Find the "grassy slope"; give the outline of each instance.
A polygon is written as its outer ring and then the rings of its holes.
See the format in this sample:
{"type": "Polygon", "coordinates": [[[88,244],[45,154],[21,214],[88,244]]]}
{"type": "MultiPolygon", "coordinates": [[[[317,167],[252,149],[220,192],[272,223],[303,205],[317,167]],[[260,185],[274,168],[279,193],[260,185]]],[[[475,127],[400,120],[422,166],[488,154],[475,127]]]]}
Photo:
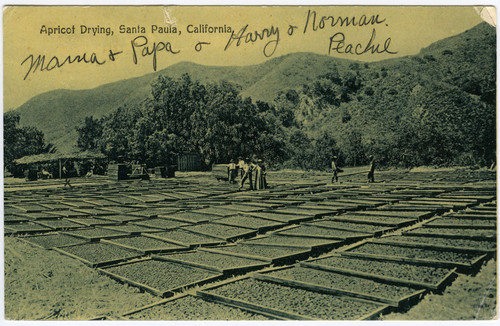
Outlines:
{"type": "Polygon", "coordinates": [[[86,320],[102,315],[118,315],[153,302],[159,301],[159,299],[147,293],[140,293],[138,289],[120,284],[75,260],[53,251],[49,251],[35,247],[12,237],[5,237],[5,264],[5,318],[12,320],[40,320],[47,319],[86,320]]]}

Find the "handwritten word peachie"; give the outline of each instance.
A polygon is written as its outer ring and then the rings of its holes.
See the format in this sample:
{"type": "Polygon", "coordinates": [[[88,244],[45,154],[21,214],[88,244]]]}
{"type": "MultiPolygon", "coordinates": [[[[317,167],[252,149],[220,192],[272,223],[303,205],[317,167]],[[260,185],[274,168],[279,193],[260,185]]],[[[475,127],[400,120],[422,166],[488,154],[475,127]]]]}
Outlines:
{"type": "Polygon", "coordinates": [[[381,43],[375,43],[376,34],[376,30],[373,28],[371,36],[368,42],[364,45],[360,43],[353,44],[346,42],[346,38],[344,34],[340,32],[333,34],[330,38],[329,48],[328,52],[329,56],[333,51],[340,54],[346,54],[361,55],[366,53],[375,54],[387,53],[388,54],[397,54],[397,52],[389,50],[391,43],[391,38],[386,38],[381,48],[381,43]]]}
{"type": "Polygon", "coordinates": [[[269,57],[273,55],[278,45],[280,38],[279,28],[272,25],[270,28],[265,28],[260,31],[248,32],[247,31],[249,25],[247,24],[236,33],[233,30],[224,49],[225,52],[236,40],[235,46],[238,47],[242,44],[242,40],[245,43],[254,43],[262,40],[272,38],[264,45],[263,52],[266,57],[269,57]]]}

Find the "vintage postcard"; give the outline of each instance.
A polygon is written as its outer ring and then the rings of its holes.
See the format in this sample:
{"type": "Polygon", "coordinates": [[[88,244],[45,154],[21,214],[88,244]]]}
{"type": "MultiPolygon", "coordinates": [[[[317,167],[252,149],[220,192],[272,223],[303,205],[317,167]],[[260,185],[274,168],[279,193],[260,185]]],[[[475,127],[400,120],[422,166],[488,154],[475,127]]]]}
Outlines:
{"type": "Polygon", "coordinates": [[[498,319],[496,139],[497,72],[496,9],[491,6],[22,6],[3,6],[4,321],[24,320],[247,320],[448,320],[489,321],[498,319]]]}

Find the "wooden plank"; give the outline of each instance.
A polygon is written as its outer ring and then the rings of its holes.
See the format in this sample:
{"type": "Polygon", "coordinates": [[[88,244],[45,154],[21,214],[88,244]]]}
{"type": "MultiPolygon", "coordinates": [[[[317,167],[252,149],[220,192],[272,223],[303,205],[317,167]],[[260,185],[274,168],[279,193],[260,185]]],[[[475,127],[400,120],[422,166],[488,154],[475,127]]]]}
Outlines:
{"type": "MultiPolygon", "coordinates": [[[[97,267],[114,264],[125,261],[141,257],[141,255],[119,258],[106,261],[92,262],[64,250],[64,248],[54,248],[53,250],[57,251],[62,254],[67,256],[78,260],[90,267],[96,268],[97,267]]],[[[65,246],[67,247],[71,247],[75,245],[70,245],[72,246],[65,246]]]]}
{"type": "MultiPolygon", "coordinates": [[[[378,229],[374,231],[361,231],[357,229],[348,228],[348,227],[340,225],[338,225],[340,226],[319,224],[319,222],[323,222],[328,220],[319,220],[321,221],[313,222],[306,222],[301,224],[304,225],[315,226],[317,227],[336,230],[348,231],[353,232],[368,233],[376,237],[382,235],[383,233],[391,231],[395,229],[394,227],[379,229],[378,229]]],[[[356,223],[361,225],[366,224],[366,223],[356,223]]],[[[330,220],[330,221],[335,222],[334,220],[330,220]]]]}
{"type": "Polygon", "coordinates": [[[448,215],[447,216],[455,218],[473,219],[488,220],[492,220],[496,221],[497,217],[497,215],[476,214],[477,213],[466,213],[466,211],[462,211],[448,215]]]}
{"type": "MultiPolygon", "coordinates": [[[[311,210],[327,210],[331,212],[325,215],[328,215],[336,213],[341,210],[343,206],[346,206],[343,204],[334,205],[332,204],[327,204],[319,202],[317,203],[308,202],[308,203],[297,206],[297,208],[311,210]]],[[[356,205],[356,207],[363,208],[367,207],[368,206],[364,206],[356,205]]],[[[318,216],[320,217],[324,215],[324,214],[320,215],[318,216]]]]}
{"type": "Polygon", "coordinates": [[[428,259],[424,259],[412,258],[400,256],[390,256],[380,255],[365,253],[358,253],[352,252],[344,251],[340,253],[343,255],[355,257],[368,258],[372,259],[385,261],[406,262],[425,265],[443,267],[448,268],[453,267],[468,268],[472,267],[472,263],[468,264],[456,262],[442,261],[428,259]]]}
{"type": "Polygon", "coordinates": [[[418,248],[424,248],[440,250],[447,250],[460,252],[481,253],[492,253],[496,252],[496,249],[485,249],[470,247],[458,247],[443,245],[428,244],[424,243],[404,241],[392,240],[388,238],[384,238],[380,239],[373,239],[372,242],[380,243],[385,244],[391,244],[400,246],[404,246],[418,248]]]}
{"type": "MultiPolygon", "coordinates": [[[[129,283],[135,286],[142,288],[147,291],[154,294],[162,297],[174,295],[175,292],[198,285],[202,285],[210,282],[215,281],[223,276],[222,273],[215,273],[211,276],[206,277],[206,278],[189,283],[185,284],[162,291],[144,284],[134,281],[125,277],[108,271],[104,269],[98,269],[98,271],[101,271],[109,276],[114,277],[118,280],[129,283]]],[[[145,261],[150,260],[158,260],[155,258],[148,257],[143,259],[131,261],[120,263],[114,265],[106,266],[107,269],[114,267],[126,265],[145,261]]],[[[174,262],[176,264],[180,263],[174,262]]]]}
{"type": "Polygon", "coordinates": [[[398,219],[398,221],[384,221],[382,215],[379,220],[363,219],[363,215],[358,217],[354,215],[339,215],[330,218],[331,220],[335,220],[349,222],[366,224],[375,225],[388,226],[399,227],[403,227],[417,222],[417,219],[398,219]]]}
{"type": "Polygon", "coordinates": [[[173,262],[180,264],[186,265],[188,266],[200,268],[212,271],[217,272],[223,273],[225,271],[222,269],[217,267],[205,265],[206,264],[197,263],[169,257],[157,255],[152,255],[152,259],[160,260],[164,261],[173,262]]]}
{"type": "Polygon", "coordinates": [[[382,205],[387,203],[387,201],[381,201],[373,200],[365,198],[362,199],[358,198],[354,198],[344,197],[337,200],[340,203],[350,203],[358,205],[361,205],[365,207],[374,207],[382,205]]]}
{"type": "Polygon", "coordinates": [[[391,284],[411,286],[429,289],[434,290],[438,290],[442,288],[446,283],[449,280],[453,277],[456,270],[456,268],[451,269],[451,271],[441,280],[435,284],[427,283],[395,278],[392,277],[364,272],[325,265],[321,265],[320,263],[316,263],[312,262],[299,262],[300,266],[335,272],[351,276],[357,276],[378,281],[385,282],[391,284]]]}
{"type": "Polygon", "coordinates": [[[279,204],[275,204],[264,201],[262,202],[251,202],[246,199],[242,201],[235,201],[240,205],[251,206],[260,207],[264,209],[272,209],[276,208],[281,207],[283,206],[279,204]]]}
{"type": "Polygon", "coordinates": [[[225,236],[214,235],[210,233],[197,230],[186,229],[185,227],[182,227],[183,230],[193,233],[209,237],[220,239],[226,241],[231,241],[242,238],[252,237],[256,235],[258,230],[254,230],[248,229],[250,231],[240,233],[232,236],[228,236],[224,237],[225,236]]]}
{"type": "Polygon", "coordinates": [[[290,233],[286,233],[286,231],[283,232],[277,233],[276,234],[277,236],[281,236],[298,237],[310,238],[319,239],[334,240],[353,241],[361,240],[367,238],[369,238],[373,236],[373,234],[363,233],[358,233],[361,235],[353,236],[329,236],[325,235],[307,234],[300,234],[298,233],[294,234],[290,233]]]}
{"type": "Polygon", "coordinates": [[[273,211],[263,211],[261,212],[243,212],[240,214],[244,214],[261,218],[269,220],[287,223],[296,223],[304,221],[306,221],[314,219],[314,216],[295,215],[291,214],[280,214],[276,213],[273,211]]]}
{"type": "Polygon", "coordinates": [[[448,199],[440,197],[420,197],[416,200],[420,201],[433,202],[439,202],[452,203],[452,204],[456,203],[461,204],[474,205],[478,203],[478,201],[473,199],[448,199]]]}
{"type": "Polygon", "coordinates": [[[66,220],[83,225],[88,227],[92,227],[96,225],[116,225],[120,224],[120,222],[108,220],[97,219],[94,217],[83,217],[81,218],[66,218],[66,220]],[[88,219],[94,220],[103,221],[103,223],[100,223],[88,222],[88,219]]]}
{"type": "Polygon", "coordinates": [[[310,283],[292,280],[291,279],[281,278],[263,274],[253,274],[252,277],[258,280],[271,282],[280,284],[292,287],[296,287],[316,292],[338,295],[345,295],[361,299],[369,300],[377,302],[384,303],[388,304],[393,307],[399,307],[399,301],[378,297],[357,292],[331,288],[310,283]]]}
{"type": "Polygon", "coordinates": [[[316,320],[316,318],[309,317],[292,313],[279,310],[247,302],[243,300],[230,298],[223,296],[209,293],[204,290],[203,291],[196,291],[196,295],[204,299],[210,300],[212,301],[231,304],[234,306],[245,309],[252,309],[260,313],[265,313],[279,319],[294,320],[316,320]]]}
{"type": "Polygon", "coordinates": [[[494,240],[498,237],[491,235],[493,236],[486,236],[472,235],[460,234],[462,235],[456,234],[451,234],[435,232],[435,233],[418,232],[414,232],[416,229],[412,230],[402,232],[402,235],[419,236],[427,236],[440,237],[454,239],[461,239],[482,240],[494,240]]]}
{"type": "MultiPolygon", "coordinates": [[[[151,308],[155,307],[159,305],[165,304],[171,301],[173,301],[190,295],[192,294],[184,293],[178,293],[180,294],[175,294],[175,295],[166,299],[163,299],[155,302],[126,312],[122,314],[118,317],[125,317],[142,311],[151,308]]],[[[123,318],[123,320],[128,320],[128,318],[123,318]]]]}
{"type": "MultiPolygon", "coordinates": [[[[305,249],[307,250],[303,250],[292,252],[294,253],[274,257],[270,258],[272,263],[275,264],[280,264],[284,262],[289,262],[290,260],[299,259],[304,259],[308,257],[311,253],[311,249],[305,249]]],[[[250,247],[254,246],[258,246],[261,244],[241,243],[238,245],[250,247]]],[[[265,245],[265,247],[276,247],[278,246],[270,245],[265,245]]],[[[282,246],[278,248],[287,248],[286,246],[282,246]]],[[[289,248],[292,249],[298,249],[296,248],[289,248]]]]}
{"type": "Polygon", "coordinates": [[[403,204],[397,203],[389,206],[382,206],[375,208],[381,210],[402,211],[422,212],[426,212],[430,210],[435,212],[438,213],[443,213],[450,209],[442,206],[419,205],[403,204]]]}
{"type": "Polygon", "coordinates": [[[480,224],[473,225],[475,224],[461,224],[447,223],[442,221],[442,219],[438,219],[440,220],[433,221],[432,223],[427,223],[422,227],[443,228],[448,228],[465,229],[469,229],[473,230],[480,229],[485,229],[496,230],[498,226],[494,224],[490,225],[480,224]]]}
{"type": "MultiPolygon", "coordinates": [[[[221,254],[224,254],[237,257],[245,258],[263,261],[266,262],[270,263],[274,262],[270,259],[264,257],[251,255],[247,254],[232,252],[227,252],[219,250],[216,249],[220,247],[215,247],[215,249],[213,248],[199,248],[198,250],[204,251],[221,254]]],[[[233,246],[235,245],[231,245],[229,246],[233,246]]]]}
{"type": "Polygon", "coordinates": [[[76,234],[70,233],[72,232],[58,231],[62,234],[65,234],[71,236],[86,239],[92,241],[96,241],[102,239],[110,239],[122,237],[129,235],[126,233],[122,233],[113,235],[99,236],[91,236],[76,234]]]}
{"type": "Polygon", "coordinates": [[[131,223],[132,224],[125,223],[127,224],[109,225],[104,226],[102,225],[96,225],[96,228],[98,228],[115,231],[126,233],[128,235],[140,235],[146,233],[150,233],[161,232],[166,231],[161,229],[148,227],[139,226],[135,226],[135,225],[131,223]],[[136,227],[139,229],[133,230],[126,230],[126,228],[131,226],[132,227],[136,227]],[[141,227],[145,229],[140,229],[141,227]]]}
{"type": "Polygon", "coordinates": [[[75,241],[80,241],[82,242],[77,242],[64,245],[48,247],[44,247],[43,245],[29,241],[29,238],[34,237],[38,237],[49,236],[57,234],[58,233],[48,234],[47,234],[43,233],[45,234],[31,235],[21,237],[17,237],[17,239],[36,247],[47,250],[53,250],[56,248],[63,248],[68,246],[79,245],[88,243],[88,240],[77,238],[76,237],[75,241]]]}
{"type": "MultiPolygon", "coordinates": [[[[436,213],[431,211],[415,212],[411,212],[411,214],[398,211],[394,211],[387,209],[383,209],[379,208],[378,210],[363,211],[353,212],[352,215],[363,215],[380,216],[397,217],[405,219],[425,219],[434,215],[436,213]]],[[[386,207],[391,207],[390,205],[386,207]]]]}
{"type": "Polygon", "coordinates": [[[166,218],[176,220],[182,222],[186,222],[194,224],[201,223],[209,222],[211,220],[218,218],[220,218],[220,216],[211,215],[209,214],[195,213],[191,211],[186,211],[186,212],[167,214],[158,214],[158,217],[162,218],[166,218]],[[190,216],[192,217],[196,216],[198,218],[190,218],[190,216]]]}
{"type": "MultiPolygon", "coordinates": [[[[168,238],[166,238],[162,235],[158,235],[154,233],[149,234],[145,233],[144,232],[143,236],[145,236],[165,241],[183,246],[186,246],[186,243],[185,243],[175,240],[168,238]]],[[[213,237],[214,236],[209,236],[209,238],[213,238],[214,240],[214,241],[210,242],[196,243],[189,246],[191,248],[198,246],[212,246],[224,244],[227,242],[223,240],[222,239],[213,237]],[[215,241],[215,240],[216,239],[220,241],[215,241]]],[[[197,233],[186,230],[183,229],[182,231],[198,235],[197,233]]],[[[167,232],[169,231],[164,231],[167,232]]]]}
{"type": "Polygon", "coordinates": [[[110,277],[122,283],[126,283],[131,285],[142,289],[145,291],[157,296],[164,297],[168,295],[173,295],[173,294],[170,290],[165,291],[161,291],[157,289],[150,287],[149,286],[132,280],[120,275],[116,274],[113,273],[100,268],[98,268],[97,271],[110,277]]]}
{"type": "Polygon", "coordinates": [[[46,227],[50,228],[54,230],[71,230],[76,229],[83,228],[82,224],[76,223],[77,222],[68,221],[68,219],[63,219],[61,220],[66,221],[72,223],[73,223],[73,225],[61,226],[55,226],[49,223],[50,220],[37,221],[33,223],[35,223],[40,225],[46,227]]]}
{"type": "MultiPolygon", "coordinates": [[[[263,221],[268,224],[266,224],[261,226],[254,227],[253,225],[251,228],[257,230],[257,232],[261,233],[272,230],[282,227],[287,224],[279,222],[264,219],[255,217],[253,216],[247,216],[250,218],[257,219],[263,221]]],[[[240,222],[230,221],[232,220],[225,220],[228,218],[224,218],[217,220],[213,221],[214,224],[218,224],[230,226],[242,227],[246,227],[248,228],[249,227],[245,225],[244,221],[240,222]]],[[[232,217],[227,217],[230,218],[232,217]]]]}
{"type": "Polygon", "coordinates": [[[117,246],[121,247],[138,252],[144,255],[154,253],[164,253],[171,252],[176,251],[174,252],[180,251],[189,250],[190,248],[186,246],[180,246],[176,248],[167,247],[163,248],[152,248],[142,249],[134,247],[110,240],[103,239],[99,242],[108,243],[117,246]]]}
{"type": "MultiPolygon", "coordinates": [[[[190,266],[197,267],[222,273],[227,274],[238,272],[247,272],[253,270],[262,268],[270,265],[270,262],[262,262],[262,260],[257,260],[260,262],[251,265],[247,265],[227,268],[222,268],[214,266],[210,266],[205,264],[184,260],[177,258],[172,258],[167,256],[163,256],[153,255],[152,258],[160,260],[171,261],[183,264],[190,266]]],[[[211,252],[218,254],[226,254],[219,252],[211,252]]],[[[227,256],[232,256],[231,254],[227,256]]],[[[232,257],[237,257],[236,255],[232,257]]]]}
{"type": "MultiPolygon", "coordinates": [[[[320,244],[299,245],[285,244],[279,244],[271,242],[255,243],[251,242],[254,240],[258,240],[256,239],[250,239],[248,240],[247,240],[246,244],[257,245],[268,246],[266,245],[278,246],[286,248],[295,248],[313,250],[323,249],[332,247],[343,244],[343,241],[339,240],[317,239],[318,240],[324,240],[324,242],[320,244]]],[[[276,236],[284,237],[288,237],[288,236],[276,234],[276,236]]],[[[268,237],[267,236],[262,238],[257,238],[260,239],[267,239],[268,237]]]]}
{"type": "Polygon", "coordinates": [[[385,305],[381,307],[376,309],[373,311],[359,318],[358,320],[362,321],[367,320],[374,320],[378,318],[381,315],[385,313],[385,311],[389,310],[391,308],[389,305],[385,305]]]}
{"type": "Polygon", "coordinates": [[[288,207],[280,208],[273,210],[274,213],[283,214],[301,215],[319,217],[327,215],[335,214],[338,210],[328,209],[317,209],[302,208],[299,206],[295,206],[297,207],[288,207]]]}

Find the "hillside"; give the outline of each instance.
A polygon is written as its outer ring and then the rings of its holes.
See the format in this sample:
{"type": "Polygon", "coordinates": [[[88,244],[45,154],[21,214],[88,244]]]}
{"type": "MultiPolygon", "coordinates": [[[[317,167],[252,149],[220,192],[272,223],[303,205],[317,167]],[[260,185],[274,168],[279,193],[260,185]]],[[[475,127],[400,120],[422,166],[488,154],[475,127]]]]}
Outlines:
{"type": "MultiPolygon", "coordinates": [[[[461,34],[436,42],[415,55],[367,64],[309,53],[295,53],[272,59],[259,65],[226,67],[204,66],[187,62],[178,63],[158,72],[139,77],[108,84],[90,90],[57,90],[38,95],[16,109],[21,114],[21,125],[33,125],[44,132],[47,141],[54,143],[60,151],[70,151],[76,142],[75,126],[80,125],[86,116],[101,117],[124,105],[134,105],[150,95],[150,83],[159,75],[163,74],[176,78],[185,73],[202,82],[213,82],[224,80],[240,85],[242,95],[257,100],[271,102],[279,93],[290,89],[301,90],[303,85],[314,83],[319,76],[335,69],[341,77],[352,72],[360,85],[348,95],[354,100],[344,101],[338,110],[319,112],[303,112],[305,132],[314,134],[338,122],[341,114],[360,117],[370,123],[366,128],[371,128],[374,135],[381,130],[392,130],[391,125],[397,124],[406,107],[406,103],[416,89],[423,88],[422,94],[432,89],[437,84],[457,88],[471,96],[479,96],[482,101],[490,104],[495,102],[496,65],[496,30],[484,23],[461,34]]],[[[311,111],[308,106],[295,109],[311,111]]]]}
{"type": "Polygon", "coordinates": [[[496,30],[484,22],[459,35],[436,42],[415,55],[367,64],[349,66],[347,71],[340,72],[341,81],[335,78],[323,78],[309,85],[309,90],[301,95],[301,102],[297,106],[295,117],[306,127],[301,129],[311,138],[318,139],[324,132],[328,132],[349,159],[352,165],[366,158],[367,153],[373,153],[382,161],[389,165],[403,164],[409,166],[421,164],[452,165],[484,164],[489,166],[495,157],[496,51],[496,30]]]}

